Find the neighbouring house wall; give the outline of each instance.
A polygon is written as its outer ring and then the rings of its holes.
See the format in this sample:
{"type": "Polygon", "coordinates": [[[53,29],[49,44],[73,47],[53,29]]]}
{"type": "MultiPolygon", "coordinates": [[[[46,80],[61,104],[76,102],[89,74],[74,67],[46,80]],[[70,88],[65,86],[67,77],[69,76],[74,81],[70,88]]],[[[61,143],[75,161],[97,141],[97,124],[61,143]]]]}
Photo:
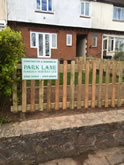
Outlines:
{"type": "Polygon", "coordinates": [[[10,21],[15,21],[33,23],[43,24],[52,25],[64,26],[77,27],[81,27],[90,28],[91,26],[91,19],[89,16],[88,18],[84,17],[80,17],[81,13],[81,11],[80,0],[79,1],[75,0],[62,0],[64,1],[54,0],[53,3],[53,11],[52,13],[48,13],[38,12],[36,8],[36,0],[7,0],[8,4],[8,14],[9,12],[8,19],[10,21]]]}
{"type": "Polygon", "coordinates": [[[12,25],[15,25],[11,22],[9,22],[9,25],[16,30],[20,31],[22,35],[25,47],[26,53],[26,57],[37,58],[37,48],[30,48],[30,31],[33,32],[42,32],[53,33],[57,33],[57,49],[52,49],[51,52],[51,58],[65,59],[68,60],[74,59],[76,55],[76,32],[72,30],[68,30],[63,28],[48,26],[39,25],[33,24],[26,24],[20,23],[19,25],[17,22],[15,26],[12,25]],[[72,34],[72,46],[66,46],[66,34],[72,34]]]}
{"type": "Polygon", "coordinates": [[[90,26],[94,29],[103,29],[108,30],[123,31],[124,29],[124,22],[122,21],[114,21],[113,18],[113,6],[114,5],[105,3],[97,2],[93,2],[92,5],[92,26],[90,26]]]}
{"type": "Polygon", "coordinates": [[[6,9],[5,0],[0,0],[0,20],[5,20],[6,18],[6,9]]]}
{"type": "Polygon", "coordinates": [[[87,47],[88,45],[87,50],[87,56],[92,56],[97,58],[101,58],[102,52],[102,33],[98,33],[97,31],[95,32],[89,32],[88,35],[88,40],[87,47]],[[92,47],[92,36],[93,34],[97,34],[98,38],[97,43],[97,47],[92,47]]]}

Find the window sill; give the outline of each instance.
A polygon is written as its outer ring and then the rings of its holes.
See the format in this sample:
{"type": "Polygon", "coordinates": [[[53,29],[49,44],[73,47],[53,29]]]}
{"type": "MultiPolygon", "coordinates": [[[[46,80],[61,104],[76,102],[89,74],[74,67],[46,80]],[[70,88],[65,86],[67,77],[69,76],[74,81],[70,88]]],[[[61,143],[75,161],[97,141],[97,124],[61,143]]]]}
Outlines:
{"type": "Polygon", "coordinates": [[[37,58],[44,59],[48,59],[52,57],[50,56],[44,56],[40,57],[42,56],[37,56],[37,58]]]}
{"type": "Polygon", "coordinates": [[[91,46],[91,48],[97,48],[97,46],[91,46]]]}
{"type": "Polygon", "coordinates": [[[114,22],[122,22],[123,24],[124,20],[119,20],[113,19],[114,22]]]}
{"type": "Polygon", "coordinates": [[[49,12],[51,11],[47,11],[35,10],[35,12],[39,13],[50,14],[54,14],[54,12],[53,11],[49,12]]]}
{"type": "Polygon", "coordinates": [[[86,16],[80,15],[80,18],[88,18],[88,19],[92,17],[88,16],[86,16]]]}

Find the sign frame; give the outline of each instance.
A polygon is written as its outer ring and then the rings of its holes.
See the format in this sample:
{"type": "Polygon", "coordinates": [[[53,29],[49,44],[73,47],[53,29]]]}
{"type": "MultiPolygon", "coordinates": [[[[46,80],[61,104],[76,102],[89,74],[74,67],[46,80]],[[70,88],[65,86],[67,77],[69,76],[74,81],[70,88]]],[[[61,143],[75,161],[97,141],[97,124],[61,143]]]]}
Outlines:
{"type": "Polygon", "coordinates": [[[58,59],[49,59],[33,58],[23,58],[21,59],[22,65],[22,80],[57,80],[58,78],[58,59]]]}

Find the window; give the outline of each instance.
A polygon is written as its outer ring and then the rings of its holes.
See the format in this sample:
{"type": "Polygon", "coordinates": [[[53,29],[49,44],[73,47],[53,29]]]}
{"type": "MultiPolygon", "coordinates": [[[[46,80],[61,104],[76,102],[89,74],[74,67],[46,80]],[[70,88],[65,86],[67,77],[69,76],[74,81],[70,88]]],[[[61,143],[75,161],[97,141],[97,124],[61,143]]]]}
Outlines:
{"type": "Polygon", "coordinates": [[[124,51],[124,37],[112,36],[114,37],[110,36],[104,36],[103,39],[103,50],[106,50],[108,52],[123,51],[124,51]]]}
{"type": "Polygon", "coordinates": [[[37,9],[45,12],[52,12],[53,11],[52,6],[52,0],[36,0],[37,5],[37,9]]]}
{"type": "Polygon", "coordinates": [[[108,51],[114,51],[114,38],[113,37],[109,37],[108,42],[108,51]]]}
{"type": "Polygon", "coordinates": [[[66,37],[66,46],[72,46],[72,34],[67,34],[66,37]]]}
{"type": "Polygon", "coordinates": [[[31,32],[30,35],[30,47],[33,48],[37,48],[37,53],[38,57],[50,57],[51,55],[51,49],[56,49],[57,47],[57,34],[53,33],[54,34],[50,33],[45,33],[31,32]]]}
{"type": "Polygon", "coordinates": [[[92,37],[92,47],[97,47],[98,34],[97,36],[97,34],[93,34],[92,37]]]}
{"type": "Polygon", "coordinates": [[[36,33],[32,32],[29,34],[31,35],[30,38],[30,42],[31,48],[36,48],[36,33]]]}
{"type": "Polygon", "coordinates": [[[116,20],[124,21],[124,8],[119,7],[115,7],[114,5],[113,14],[113,19],[116,20]]]}
{"type": "Polygon", "coordinates": [[[124,39],[116,38],[115,39],[115,50],[118,51],[124,51],[124,39]]]}
{"type": "Polygon", "coordinates": [[[81,1],[81,16],[84,16],[89,17],[90,15],[90,2],[86,1],[81,1]]]}
{"type": "Polygon", "coordinates": [[[57,48],[57,34],[52,34],[52,47],[50,48],[55,49],[57,48]]]}

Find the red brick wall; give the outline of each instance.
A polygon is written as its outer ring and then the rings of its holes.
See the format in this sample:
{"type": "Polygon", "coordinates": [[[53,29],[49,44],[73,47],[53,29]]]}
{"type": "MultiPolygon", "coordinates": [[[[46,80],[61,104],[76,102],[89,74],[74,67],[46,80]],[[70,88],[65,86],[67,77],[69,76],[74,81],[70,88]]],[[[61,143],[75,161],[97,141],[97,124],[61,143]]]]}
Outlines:
{"type": "Polygon", "coordinates": [[[83,35],[87,35],[87,51],[86,55],[88,56],[92,56],[100,58],[101,57],[102,43],[102,33],[98,32],[88,32],[89,30],[84,29],[72,28],[68,28],[53,26],[45,25],[29,24],[25,23],[9,22],[9,26],[16,30],[21,32],[23,39],[25,47],[26,57],[37,58],[37,49],[35,48],[30,48],[30,31],[39,32],[57,33],[57,49],[52,49],[51,52],[51,58],[65,59],[68,60],[74,59],[76,56],[76,48],[77,34],[83,35]],[[73,37],[72,46],[66,46],[66,34],[72,34],[73,37]],[[92,34],[97,34],[98,36],[98,44],[96,48],[93,48],[92,45],[92,34]]]}
{"type": "Polygon", "coordinates": [[[93,32],[89,32],[88,35],[87,51],[87,56],[93,56],[97,58],[101,58],[102,48],[102,33],[93,32]],[[96,49],[95,47],[92,47],[92,34],[97,34],[98,36],[98,40],[96,49]]]}
{"type": "MultiPolygon", "coordinates": [[[[30,31],[39,32],[58,33],[57,34],[57,49],[52,49],[51,52],[51,58],[65,59],[70,60],[75,58],[76,54],[76,32],[72,31],[74,30],[68,30],[70,31],[63,29],[49,26],[45,27],[40,27],[34,24],[34,25],[27,24],[19,25],[21,24],[16,24],[16,30],[20,31],[22,35],[25,47],[26,55],[26,57],[37,58],[37,49],[35,48],[30,48],[30,31]],[[66,46],[66,34],[68,34],[68,33],[73,35],[73,37],[72,46],[66,46]]],[[[10,21],[10,26],[12,26],[11,23],[10,21]]]]}

